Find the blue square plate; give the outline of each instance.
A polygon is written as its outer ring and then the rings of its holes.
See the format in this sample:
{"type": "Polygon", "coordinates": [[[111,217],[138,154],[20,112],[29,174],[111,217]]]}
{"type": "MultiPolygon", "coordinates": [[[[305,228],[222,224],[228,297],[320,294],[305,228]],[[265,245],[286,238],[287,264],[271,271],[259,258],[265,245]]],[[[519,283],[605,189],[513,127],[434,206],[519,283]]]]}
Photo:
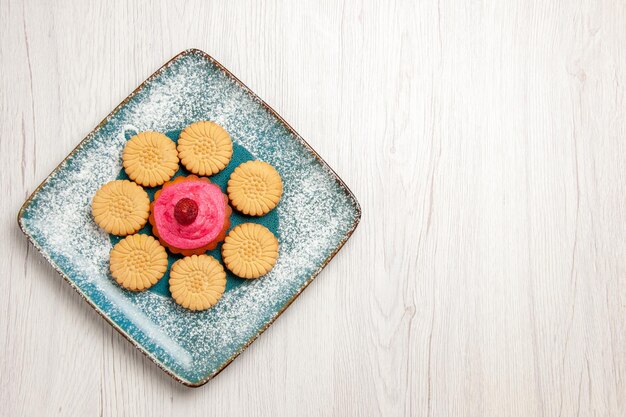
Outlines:
{"type": "MultiPolygon", "coordinates": [[[[360,219],[360,207],[347,186],[302,138],[272,109],[213,58],[199,50],[188,50],[177,55],[142,84],[90,133],[33,193],[20,210],[18,220],[20,227],[34,245],[75,290],[109,323],[172,377],[188,386],[200,386],[216,375],[249,345],[279,316],[334,256],[353,232],[360,219]],[[258,220],[273,229],[280,241],[279,261],[269,274],[257,280],[241,280],[229,274],[226,293],[216,306],[204,312],[190,312],[173,303],[167,287],[167,276],[147,292],[135,293],[124,290],[111,279],[108,267],[109,253],[115,240],[96,226],[92,218],[90,204],[94,194],[104,183],[124,176],[121,164],[121,152],[128,138],[138,131],[152,130],[162,132],[176,140],[179,130],[198,120],[212,120],[224,126],[234,140],[235,152],[228,171],[246,159],[259,159],[272,164],[280,173],[284,183],[284,194],[280,203],[270,216],[258,220]]],[[[225,190],[228,172],[210,178],[225,190]]],[[[251,220],[242,217],[234,222],[251,220]]]]}

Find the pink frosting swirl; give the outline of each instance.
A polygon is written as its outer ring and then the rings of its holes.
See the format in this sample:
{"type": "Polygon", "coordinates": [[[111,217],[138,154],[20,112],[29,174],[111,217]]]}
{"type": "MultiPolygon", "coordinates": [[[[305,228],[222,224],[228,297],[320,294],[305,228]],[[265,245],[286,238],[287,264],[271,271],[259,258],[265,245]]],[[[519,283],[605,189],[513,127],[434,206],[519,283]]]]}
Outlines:
{"type": "Polygon", "coordinates": [[[206,245],[215,239],[224,228],[226,204],[224,195],[218,186],[207,181],[197,180],[199,181],[183,181],[172,184],[162,189],[158,198],[154,203],[154,218],[160,238],[168,244],[180,249],[195,249],[206,245]],[[198,204],[198,215],[192,223],[185,225],[179,223],[174,216],[175,206],[182,198],[190,198],[198,204]]]}

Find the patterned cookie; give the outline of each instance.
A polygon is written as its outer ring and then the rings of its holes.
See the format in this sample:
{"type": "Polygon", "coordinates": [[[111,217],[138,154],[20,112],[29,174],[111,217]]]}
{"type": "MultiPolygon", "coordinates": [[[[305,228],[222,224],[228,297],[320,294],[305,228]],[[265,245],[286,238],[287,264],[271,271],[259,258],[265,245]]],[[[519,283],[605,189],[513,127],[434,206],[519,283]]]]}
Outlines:
{"type": "Polygon", "coordinates": [[[155,187],[162,184],[170,179],[178,169],[178,156],[175,143],[163,134],[156,132],[143,132],[134,136],[127,142],[122,156],[124,169],[129,177],[134,181],[143,186],[155,187]]]}
{"type": "Polygon", "coordinates": [[[126,180],[116,180],[108,183],[101,187],[96,193],[92,201],[92,213],[97,224],[106,231],[113,234],[123,236],[137,232],[141,228],[146,224],[149,214],[150,201],[148,195],[145,190],[133,182],[126,180]]]}
{"type": "Polygon", "coordinates": [[[260,216],[266,214],[277,205],[282,195],[283,187],[281,178],[276,169],[269,164],[261,161],[250,161],[242,164],[237,167],[232,174],[228,182],[227,191],[232,204],[236,209],[245,214],[253,216],[260,216]]]}
{"type": "Polygon", "coordinates": [[[157,282],[166,273],[168,261],[165,249],[161,246],[157,240],[150,236],[142,234],[137,234],[128,236],[115,245],[110,254],[110,270],[112,275],[118,283],[127,289],[134,291],[141,291],[149,288],[157,282]]]}
{"type": "Polygon", "coordinates": [[[173,299],[180,305],[193,311],[205,310],[216,304],[225,290],[226,282],[226,274],[221,264],[214,257],[207,255],[194,255],[182,258],[174,263],[171,269],[169,283],[173,299]]]}
{"type": "Polygon", "coordinates": [[[209,176],[217,173],[225,168],[231,160],[233,152],[233,148],[232,141],[227,131],[217,124],[213,122],[205,121],[201,121],[192,124],[185,128],[180,134],[177,148],[182,164],[192,173],[203,176],[209,176]]]}
{"type": "Polygon", "coordinates": [[[269,272],[275,265],[278,255],[278,241],[271,231],[259,224],[251,223],[245,223],[235,227],[227,236],[222,247],[222,256],[226,267],[236,275],[242,278],[257,278],[269,272]]]}

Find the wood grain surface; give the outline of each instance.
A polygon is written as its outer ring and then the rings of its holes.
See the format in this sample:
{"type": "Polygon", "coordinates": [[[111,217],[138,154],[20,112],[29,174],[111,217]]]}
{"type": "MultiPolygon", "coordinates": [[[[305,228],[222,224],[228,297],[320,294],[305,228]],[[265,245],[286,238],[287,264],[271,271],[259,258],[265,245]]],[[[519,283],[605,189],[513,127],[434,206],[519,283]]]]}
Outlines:
{"type": "Polygon", "coordinates": [[[296,416],[625,416],[626,406],[626,4],[622,1],[443,1],[267,2],[147,1],[119,2],[0,0],[0,416],[296,416]],[[361,225],[343,250],[285,314],[221,375],[200,389],[187,389],[168,377],[106,324],[51,268],[19,232],[15,218],[21,203],[90,130],[142,81],[174,54],[195,46],[214,56],[278,111],[321,154],[354,191],[364,210],[361,225]]]}

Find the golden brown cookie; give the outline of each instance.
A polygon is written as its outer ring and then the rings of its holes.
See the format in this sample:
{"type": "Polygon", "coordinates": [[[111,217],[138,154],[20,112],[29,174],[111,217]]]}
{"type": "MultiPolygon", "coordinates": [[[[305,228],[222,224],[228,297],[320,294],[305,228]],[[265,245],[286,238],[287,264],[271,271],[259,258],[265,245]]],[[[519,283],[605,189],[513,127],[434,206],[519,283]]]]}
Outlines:
{"type": "Polygon", "coordinates": [[[162,184],[170,179],[178,169],[178,163],[179,161],[175,143],[162,133],[154,132],[143,132],[134,136],[127,142],[122,156],[124,169],[129,177],[134,181],[143,186],[155,187],[162,184]]]}
{"type": "Polygon", "coordinates": [[[150,236],[143,234],[137,234],[128,236],[115,245],[110,254],[110,270],[112,275],[118,283],[127,289],[134,291],[141,291],[149,288],[157,282],[166,273],[168,261],[165,249],[161,246],[157,240],[150,236]]]}
{"type": "Polygon", "coordinates": [[[277,205],[282,195],[283,189],[282,180],[276,169],[266,162],[258,161],[248,161],[238,166],[233,172],[228,182],[227,191],[232,204],[237,210],[245,214],[255,216],[260,216],[266,214],[277,205]]]}
{"type": "Polygon", "coordinates": [[[226,274],[221,264],[214,257],[207,255],[192,255],[181,259],[175,262],[171,269],[169,283],[173,299],[180,305],[191,310],[205,310],[216,304],[221,297],[225,290],[226,282],[226,274]]]}
{"type": "Polygon", "coordinates": [[[254,223],[245,223],[237,226],[229,232],[222,247],[222,256],[226,267],[236,275],[242,278],[257,278],[269,272],[275,265],[278,255],[278,241],[271,231],[262,225],[254,223]]]}
{"type": "Polygon", "coordinates": [[[213,122],[205,121],[200,121],[187,126],[180,134],[177,148],[182,164],[192,173],[203,176],[209,176],[217,173],[225,168],[231,160],[233,151],[232,141],[227,131],[217,124],[213,122]]]}
{"type": "Polygon", "coordinates": [[[148,195],[144,189],[131,181],[125,180],[116,180],[108,183],[101,187],[96,193],[92,201],[92,213],[97,224],[109,233],[123,236],[137,232],[141,228],[145,225],[148,219],[150,203],[148,195]]]}

